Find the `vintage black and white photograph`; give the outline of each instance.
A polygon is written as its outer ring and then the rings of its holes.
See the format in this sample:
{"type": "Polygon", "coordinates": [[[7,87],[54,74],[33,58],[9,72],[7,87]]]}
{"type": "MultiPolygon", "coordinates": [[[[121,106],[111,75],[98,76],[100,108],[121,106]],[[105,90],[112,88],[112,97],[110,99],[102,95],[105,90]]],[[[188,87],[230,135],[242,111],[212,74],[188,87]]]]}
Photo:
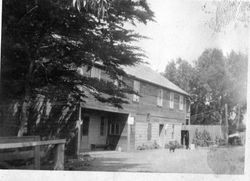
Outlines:
{"type": "Polygon", "coordinates": [[[245,175],[245,160],[247,112],[247,90],[250,13],[250,2],[235,0],[108,0],[2,0],[0,86],[0,170],[38,170],[49,171],[58,170],[66,172],[115,172],[233,175],[245,175]]]}

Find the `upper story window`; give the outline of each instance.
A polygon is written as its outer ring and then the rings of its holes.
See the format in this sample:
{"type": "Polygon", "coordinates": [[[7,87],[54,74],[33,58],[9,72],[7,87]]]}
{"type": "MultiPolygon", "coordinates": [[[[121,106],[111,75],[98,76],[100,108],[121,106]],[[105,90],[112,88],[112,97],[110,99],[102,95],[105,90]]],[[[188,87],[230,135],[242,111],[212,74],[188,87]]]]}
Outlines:
{"type": "Polygon", "coordinates": [[[174,108],[174,93],[172,92],[170,92],[170,106],[169,104],[170,108],[174,108]]]}
{"type": "Polygon", "coordinates": [[[186,98],[186,112],[189,113],[190,113],[190,103],[186,98]]]}
{"type": "Polygon", "coordinates": [[[101,76],[101,69],[95,68],[97,67],[92,67],[91,72],[91,77],[96,78],[100,80],[101,76]]]}
{"type": "Polygon", "coordinates": [[[123,80],[123,78],[124,77],[120,76],[118,77],[119,81],[116,79],[113,81],[114,85],[118,87],[121,86],[118,84],[120,83],[118,82],[123,80]]]}
{"type": "Polygon", "coordinates": [[[157,100],[157,104],[158,106],[162,106],[163,104],[163,90],[161,89],[158,90],[157,100]]]}
{"type": "Polygon", "coordinates": [[[90,71],[88,71],[88,67],[86,65],[84,66],[78,67],[77,70],[78,73],[83,76],[90,76],[90,71]]]}
{"type": "MultiPolygon", "coordinates": [[[[140,82],[135,80],[134,79],[133,87],[134,91],[138,93],[140,92],[140,82]]],[[[139,96],[135,94],[133,94],[133,101],[138,102],[139,102],[139,96]]]]}
{"type": "Polygon", "coordinates": [[[184,100],[183,101],[183,96],[181,94],[179,97],[179,109],[182,110],[183,110],[183,106],[184,108],[183,104],[184,100]]]}

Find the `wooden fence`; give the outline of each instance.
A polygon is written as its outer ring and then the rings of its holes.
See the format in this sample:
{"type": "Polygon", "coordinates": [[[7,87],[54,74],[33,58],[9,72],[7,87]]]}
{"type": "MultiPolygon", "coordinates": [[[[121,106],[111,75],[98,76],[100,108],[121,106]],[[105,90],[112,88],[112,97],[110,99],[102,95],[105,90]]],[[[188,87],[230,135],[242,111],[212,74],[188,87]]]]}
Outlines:
{"type": "Polygon", "coordinates": [[[31,137],[0,137],[0,161],[4,161],[12,159],[18,159],[34,157],[34,168],[36,169],[40,169],[40,158],[41,154],[40,150],[40,146],[49,145],[55,145],[57,150],[56,152],[54,169],[57,170],[63,170],[64,168],[64,152],[66,140],[64,139],[56,140],[40,141],[40,138],[35,136],[31,137]],[[28,150],[16,150],[14,149],[23,148],[27,148],[30,147],[35,149],[32,151],[28,150]],[[13,149],[15,150],[13,153],[13,149]]]}
{"type": "Polygon", "coordinates": [[[183,130],[188,130],[189,132],[189,139],[191,144],[192,142],[192,141],[195,136],[195,133],[197,129],[199,132],[203,132],[205,130],[208,132],[211,137],[212,141],[215,141],[216,137],[220,138],[224,138],[223,132],[222,129],[223,127],[219,125],[183,125],[182,131],[183,130]]]}

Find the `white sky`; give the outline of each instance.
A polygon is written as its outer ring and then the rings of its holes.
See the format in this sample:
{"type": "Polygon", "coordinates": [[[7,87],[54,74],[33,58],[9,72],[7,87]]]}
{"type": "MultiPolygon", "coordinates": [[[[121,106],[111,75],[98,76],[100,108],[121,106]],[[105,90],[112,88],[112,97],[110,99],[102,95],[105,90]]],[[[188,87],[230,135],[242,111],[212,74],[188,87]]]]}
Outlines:
{"type": "Polygon", "coordinates": [[[145,26],[146,25],[141,24],[136,27],[136,31],[143,35],[150,37],[151,39],[142,40],[137,43],[135,43],[144,49],[148,57],[147,61],[153,69],[160,72],[164,71],[168,61],[179,57],[191,62],[199,57],[206,48],[221,48],[225,54],[231,51],[232,49],[236,51],[247,52],[248,37],[247,28],[232,28],[235,26],[230,26],[224,31],[220,33],[214,33],[205,23],[213,16],[205,13],[202,9],[202,7],[205,3],[204,1],[180,0],[148,0],[151,8],[155,14],[155,20],[158,22],[151,22],[145,26]]]}

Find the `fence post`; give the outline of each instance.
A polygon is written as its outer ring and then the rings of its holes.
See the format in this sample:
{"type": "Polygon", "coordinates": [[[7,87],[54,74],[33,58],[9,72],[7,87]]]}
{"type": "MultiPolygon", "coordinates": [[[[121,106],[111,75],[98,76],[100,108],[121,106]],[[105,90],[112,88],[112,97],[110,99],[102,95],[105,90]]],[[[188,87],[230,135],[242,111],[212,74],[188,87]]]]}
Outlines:
{"type": "Polygon", "coordinates": [[[40,146],[35,146],[34,151],[34,168],[37,170],[41,169],[40,168],[40,146]]]}
{"type": "Polygon", "coordinates": [[[228,145],[228,107],[226,103],[225,105],[225,130],[226,142],[228,145]]]}
{"type": "Polygon", "coordinates": [[[57,144],[56,146],[56,150],[55,163],[54,170],[64,170],[64,154],[65,144],[63,143],[64,144],[60,143],[62,144],[57,144]]]}
{"type": "MultiPolygon", "coordinates": [[[[34,151],[34,169],[39,170],[40,168],[40,146],[38,145],[39,146],[35,146],[34,151]]],[[[33,139],[36,141],[40,141],[40,136],[38,136],[33,139]]]]}

